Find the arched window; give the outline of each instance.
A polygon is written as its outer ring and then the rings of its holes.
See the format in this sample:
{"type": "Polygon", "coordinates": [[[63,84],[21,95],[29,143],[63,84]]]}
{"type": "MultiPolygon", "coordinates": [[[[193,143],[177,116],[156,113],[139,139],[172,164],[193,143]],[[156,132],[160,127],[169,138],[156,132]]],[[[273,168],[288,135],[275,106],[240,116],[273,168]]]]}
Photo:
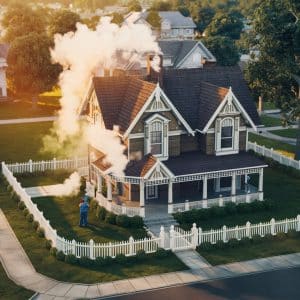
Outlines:
{"type": "Polygon", "coordinates": [[[150,124],[150,152],[154,155],[162,155],[163,153],[163,125],[161,121],[155,121],[150,124]]]}
{"type": "Polygon", "coordinates": [[[223,120],[221,124],[221,149],[232,149],[233,147],[233,122],[232,118],[227,118],[223,120]]]}

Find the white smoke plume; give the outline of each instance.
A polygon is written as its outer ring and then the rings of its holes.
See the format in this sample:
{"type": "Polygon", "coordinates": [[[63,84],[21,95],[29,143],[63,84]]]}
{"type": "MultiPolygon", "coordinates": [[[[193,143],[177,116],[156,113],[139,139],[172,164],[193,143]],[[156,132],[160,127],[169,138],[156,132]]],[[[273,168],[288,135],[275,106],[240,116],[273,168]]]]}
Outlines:
{"type": "Polygon", "coordinates": [[[56,185],[52,192],[50,193],[54,196],[68,196],[77,195],[79,192],[81,183],[79,174],[76,172],[75,172],[71,174],[70,177],[65,180],[63,184],[56,185]]]}
{"type": "MultiPolygon", "coordinates": [[[[70,32],[64,35],[57,34],[55,37],[55,45],[51,52],[53,61],[62,65],[64,69],[60,76],[59,84],[63,95],[60,101],[62,107],[58,115],[58,120],[54,127],[57,137],[57,144],[61,145],[69,138],[77,135],[83,130],[83,136],[87,138],[87,142],[101,149],[107,155],[107,159],[113,166],[115,172],[119,174],[124,170],[127,162],[126,158],[123,154],[124,148],[114,132],[102,129],[99,126],[82,129],[78,120],[78,111],[82,100],[87,90],[90,79],[100,68],[105,69],[112,69],[117,63],[115,54],[119,51],[130,53],[134,52],[139,53],[151,52],[160,53],[160,49],[151,31],[146,25],[140,24],[128,24],[121,26],[111,23],[110,18],[104,17],[100,22],[95,31],[91,30],[85,25],[78,23],[76,33],[70,32]]],[[[151,66],[157,70],[159,63],[156,58],[151,66]]],[[[139,59],[140,55],[136,55],[134,59],[139,59]]]]}

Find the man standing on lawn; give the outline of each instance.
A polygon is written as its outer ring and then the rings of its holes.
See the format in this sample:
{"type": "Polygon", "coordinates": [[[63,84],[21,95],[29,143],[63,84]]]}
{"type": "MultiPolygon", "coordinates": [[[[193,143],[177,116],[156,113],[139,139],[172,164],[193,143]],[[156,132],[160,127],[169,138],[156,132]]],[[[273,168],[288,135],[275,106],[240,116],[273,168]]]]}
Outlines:
{"type": "Polygon", "coordinates": [[[83,227],[87,226],[88,222],[87,221],[89,207],[88,202],[88,197],[85,195],[83,198],[83,199],[79,205],[80,209],[80,222],[79,226],[82,227],[83,227]]]}

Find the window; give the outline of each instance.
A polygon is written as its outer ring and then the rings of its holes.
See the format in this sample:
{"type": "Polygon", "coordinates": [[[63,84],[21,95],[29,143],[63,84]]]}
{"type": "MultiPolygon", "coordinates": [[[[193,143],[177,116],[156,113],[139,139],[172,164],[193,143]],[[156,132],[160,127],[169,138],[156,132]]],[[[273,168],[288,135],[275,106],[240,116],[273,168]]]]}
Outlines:
{"type": "Polygon", "coordinates": [[[229,149],[233,148],[233,123],[232,119],[227,118],[222,121],[221,130],[221,149],[229,149]]]}
{"type": "Polygon", "coordinates": [[[162,122],[158,121],[154,121],[150,126],[150,152],[154,155],[162,155],[163,153],[163,127],[162,122]]]}

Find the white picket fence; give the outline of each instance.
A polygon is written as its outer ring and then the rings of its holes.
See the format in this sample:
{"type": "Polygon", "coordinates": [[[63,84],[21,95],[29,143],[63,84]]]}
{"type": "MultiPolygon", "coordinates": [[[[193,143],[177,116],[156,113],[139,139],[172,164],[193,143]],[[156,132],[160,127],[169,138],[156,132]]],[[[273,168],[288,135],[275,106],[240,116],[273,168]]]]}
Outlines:
{"type": "Polygon", "coordinates": [[[32,202],[31,198],[14,176],[12,172],[4,162],[2,162],[2,172],[5,177],[16,193],[24,203],[26,207],[33,216],[35,221],[39,222],[41,228],[45,229],[45,237],[52,241],[52,245],[60,251],[62,251],[66,254],[73,254],[79,257],[86,256],[92,259],[100,256],[103,257],[109,256],[114,257],[118,254],[123,254],[127,256],[131,256],[136,254],[138,250],[143,250],[147,253],[152,253],[156,251],[158,247],[162,247],[162,243],[160,237],[154,237],[135,240],[131,237],[127,241],[104,243],[96,243],[92,240],[87,243],[73,240],[71,241],[59,236],[56,230],[52,228],[50,222],[44,217],[43,213],[38,209],[37,205],[32,202]]]}
{"type": "Polygon", "coordinates": [[[75,157],[74,158],[59,160],[58,161],[55,157],[51,160],[43,161],[35,161],[29,160],[28,162],[8,164],[6,165],[11,172],[14,173],[24,173],[43,172],[48,170],[71,169],[87,169],[88,167],[88,161],[87,157],[83,157],[79,158],[75,157]]]}
{"type": "MultiPolygon", "coordinates": [[[[186,249],[194,249],[203,243],[207,242],[212,244],[216,244],[219,241],[226,243],[231,239],[235,239],[239,241],[244,237],[251,238],[256,235],[263,237],[268,234],[275,235],[281,232],[286,233],[290,230],[300,231],[300,214],[295,218],[287,219],[275,221],[274,217],[268,222],[263,222],[256,224],[252,224],[249,222],[242,226],[228,227],[224,226],[219,229],[212,229],[204,232],[201,228],[197,228],[195,223],[190,231],[185,231],[177,227],[171,226],[170,233],[170,250],[175,251],[186,249]]],[[[161,229],[160,237],[166,236],[163,227],[161,229]]]]}
{"type": "Polygon", "coordinates": [[[268,157],[269,157],[283,165],[295,168],[295,169],[300,170],[300,161],[296,160],[293,159],[283,155],[273,150],[273,148],[271,148],[271,149],[264,146],[259,145],[255,142],[253,143],[248,141],[247,144],[247,150],[252,150],[257,153],[263,156],[268,157]]]}

